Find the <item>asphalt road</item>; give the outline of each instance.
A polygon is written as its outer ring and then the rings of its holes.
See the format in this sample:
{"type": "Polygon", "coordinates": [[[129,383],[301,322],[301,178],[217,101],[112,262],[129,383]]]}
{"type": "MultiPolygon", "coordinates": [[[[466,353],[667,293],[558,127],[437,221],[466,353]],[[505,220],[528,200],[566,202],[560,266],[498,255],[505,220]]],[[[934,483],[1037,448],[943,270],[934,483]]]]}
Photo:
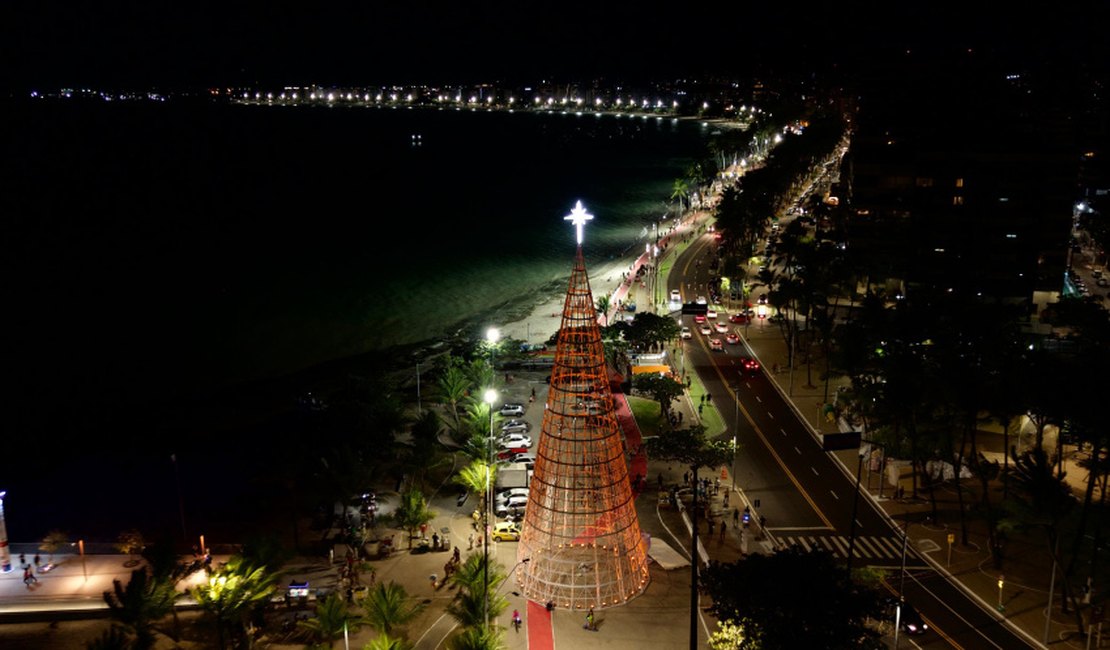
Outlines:
{"type": "MultiPolygon", "coordinates": [[[[903,553],[902,532],[867,498],[856,499],[856,477],[850,474],[825,450],[767,376],[768,368],[745,373],[740,362],[743,356],[752,356],[745,343],[724,346],[722,351],[710,351],[709,337],[725,338],[723,333],[700,334],[692,316],[684,315],[679,319],[695,333],[684,343],[686,371],[696,370],[729,427],[723,438],[735,436],[742,448],[734,467],[734,477],[750,501],[760,500],[759,513],[767,517],[767,530],[780,543],[827,549],[840,558],[853,557],[853,566],[878,566],[891,571],[891,589],[899,588],[903,553]]],[[[945,575],[936,572],[910,548],[905,548],[905,595],[932,627],[926,634],[900,638],[900,647],[1033,648],[967,595],[945,575]]],[[[712,235],[704,235],[680,256],[667,291],[678,288],[686,300],[709,294],[707,286],[711,279],[707,263],[713,253],[712,235]]],[[[744,326],[732,325],[734,330],[743,335],[744,326]]]]}

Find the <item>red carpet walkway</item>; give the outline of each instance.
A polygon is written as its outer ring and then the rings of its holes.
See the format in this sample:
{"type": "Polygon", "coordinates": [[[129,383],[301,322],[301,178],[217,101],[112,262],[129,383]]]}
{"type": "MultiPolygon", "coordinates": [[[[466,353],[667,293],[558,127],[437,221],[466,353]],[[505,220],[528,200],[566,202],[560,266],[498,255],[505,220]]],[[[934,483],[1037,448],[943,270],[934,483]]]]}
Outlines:
{"type": "Polygon", "coordinates": [[[646,482],[647,474],[647,459],[642,447],[642,435],[635,420],[624,394],[614,394],[614,405],[616,409],[616,417],[626,437],[626,448],[635,452],[630,463],[630,475],[634,496],[638,496],[646,482]]]}
{"type": "Polygon", "coordinates": [[[551,614],[544,605],[530,601],[527,605],[527,623],[528,645],[529,650],[554,650],[551,614]]]}

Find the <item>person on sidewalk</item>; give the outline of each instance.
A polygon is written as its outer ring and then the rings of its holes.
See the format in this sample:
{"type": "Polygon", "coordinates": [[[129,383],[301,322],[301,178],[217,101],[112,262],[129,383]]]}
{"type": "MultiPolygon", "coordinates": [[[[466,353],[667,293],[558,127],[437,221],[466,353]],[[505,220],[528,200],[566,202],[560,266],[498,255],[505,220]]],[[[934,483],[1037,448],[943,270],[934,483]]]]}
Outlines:
{"type": "Polygon", "coordinates": [[[720,530],[720,534],[719,539],[723,542],[726,536],[727,525],[726,521],[722,520],[720,530]]]}

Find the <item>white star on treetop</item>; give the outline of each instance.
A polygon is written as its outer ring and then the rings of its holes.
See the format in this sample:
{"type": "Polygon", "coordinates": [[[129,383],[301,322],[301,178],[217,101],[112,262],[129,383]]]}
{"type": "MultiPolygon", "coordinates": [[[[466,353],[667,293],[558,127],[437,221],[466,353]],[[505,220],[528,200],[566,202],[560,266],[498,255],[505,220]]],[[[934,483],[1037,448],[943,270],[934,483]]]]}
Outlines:
{"type": "Polygon", "coordinates": [[[587,221],[594,219],[593,215],[586,212],[580,200],[576,204],[570,215],[565,216],[564,219],[569,221],[576,226],[577,244],[581,245],[583,238],[583,227],[587,221]]]}

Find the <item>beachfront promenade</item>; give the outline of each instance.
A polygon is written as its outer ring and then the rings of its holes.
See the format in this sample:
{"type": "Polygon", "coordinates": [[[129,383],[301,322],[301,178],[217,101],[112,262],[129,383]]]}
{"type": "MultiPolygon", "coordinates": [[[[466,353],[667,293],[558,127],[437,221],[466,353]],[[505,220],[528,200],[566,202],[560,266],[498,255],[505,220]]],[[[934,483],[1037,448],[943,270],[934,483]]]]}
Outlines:
{"type": "MultiPolygon", "coordinates": [[[[672,563],[657,562],[651,566],[651,583],[645,593],[625,606],[599,612],[600,632],[583,631],[581,613],[557,611],[548,616],[513,593],[513,584],[506,584],[504,594],[511,602],[500,623],[508,628],[508,616],[515,608],[525,615],[525,629],[518,633],[509,628],[506,637],[509,648],[578,648],[587,644],[639,650],[648,642],[654,647],[678,648],[688,646],[689,566],[685,564],[689,535],[681,514],[659,507],[653,488],[636,498],[641,527],[651,538],[657,553],[678,558],[672,563]]],[[[938,573],[950,576],[974,594],[983,609],[994,612],[1036,645],[1045,633],[1046,567],[1037,563],[1043,554],[1036,549],[1011,549],[1001,590],[983,532],[973,530],[969,544],[948,544],[956,522],[932,522],[925,517],[931,511],[925,499],[893,499],[894,488],[869,471],[864,472],[859,497],[873,501],[898,528],[908,525],[908,543],[938,573]]],[[[21,571],[0,575],[0,622],[24,620],[52,621],[104,610],[102,595],[116,579],[126,582],[131,569],[126,556],[112,554],[79,556],[71,553],[55,555],[56,567],[30,586],[23,584],[21,571]]],[[[455,625],[444,609],[454,593],[447,587],[433,588],[429,576],[441,573],[446,553],[408,554],[399,541],[401,552],[373,563],[378,580],[396,580],[429,606],[409,630],[417,649],[439,649],[455,625]]],[[[759,359],[768,376],[815,435],[835,431],[835,424],[822,417],[822,405],[840,384],[808,383],[802,367],[791,378],[783,337],[771,324],[738,329],[752,355],[759,359]]],[[[769,553],[795,535],[776,530],[773,519],[766,530],[730,528],[723,536],[703,537],[702,547],[707,558],[732,562],[747,553],[769,553]]],[[[433,505],[438,513],[428,531],[445,531],[449,549],[458,546],[465,555],[480,550],[469,547],[471,507],[455,507],[453,490],[446,490],[433,505]]],[[[285,581],[308,581],[323,594],[337,586],[339,565],[326,558],[297,558],[286,567],[285,581]]],[[[540,372],[524,373],[504,388],[504,400],[528,403],[529,390],[536,388],[536,402],[524,415],[535,433],[540,429],[547,388],[540,372]]],[[[672,267],[687,235],[703,238],[709,214],[691,214],[671,234],[676,242],[657,263],[672,267]]],[[[1061,615],[1057,606],[1052,613],[1049,632],[1053,647],[1089,647],[1077,637],[1074,618],[1061,615]]],[[[759,510],[745,492],[745,486],[726,470],[720,495],[714,498],[712,508],[721,513],[726,493],[733,507],[750,505],[758,522],[759,510]]],[[[632,459],[635,474],[643,467],[650,486],[660,475],[666,485],[682,483],[682,469],[636,455],[632,459]]],[[[697,421],[703,385],[697,378],[676,406],[687,422],[697,421]]],[[[648,283],[631,282],[618,300],[635,302],[644,310],[651,304],[648,283]]],[[[846,477],[854,478],[860,461],[857,450],[832,451],[846,477]]],[[[495,556],[508,570],[516,565],[516,543],[493,544],[495,556]]],[[[720,400],[714,400],[700,415],[718,429],[728,419],[716,410],[720,400]]],[[[699,626],[700,646],[715,623],[703,613],[699,626]]],[[[351,637],[351,646],[358,647],[373,635],[365,629],[351,637]]],[[[302,647],[272,638],[269,647],[302,647]]],[[[1071,476],[1078,480],[1083,473],[1073,466],[1071,476]]],[[[657,293],[665,298],[666,280],[657,293]]],[[[22,545],[29,558],[34,547],[22,545]]],[[[191,580],[200,582],[204,574],[194,574],[191,580]]],[[[382,502],[388,506],[390,495],[385,493],[382,502]]],[[[0,625],[0,646],[5,631],[0,625]]]]}

